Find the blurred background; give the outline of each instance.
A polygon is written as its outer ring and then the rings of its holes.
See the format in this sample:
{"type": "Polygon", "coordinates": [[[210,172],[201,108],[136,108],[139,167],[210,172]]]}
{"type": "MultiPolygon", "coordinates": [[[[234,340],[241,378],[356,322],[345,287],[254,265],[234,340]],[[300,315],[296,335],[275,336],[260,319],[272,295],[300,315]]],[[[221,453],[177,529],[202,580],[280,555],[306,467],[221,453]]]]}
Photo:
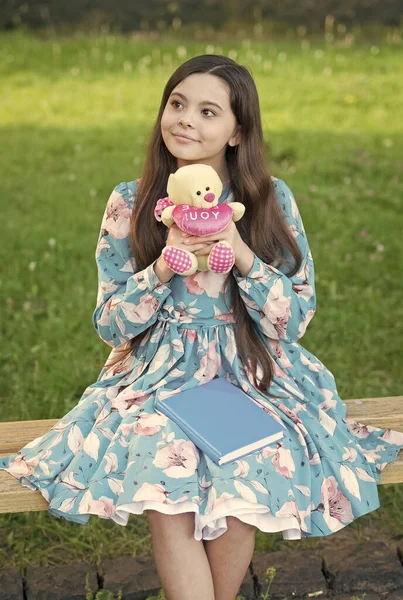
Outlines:
{"type": "MultiPolygon", "coordinates": [[[[1,273],[0,421],[60,418],[77,403],[86,387],[96,380],[110,349],[98,337],[91,323],[97,292],[95,249],[105,205],[114,185],[140,177],[148,135],[155,120],[165,82],[178,65],[193,56],[205,53],[225,54],[250,69],[259,91],[266,148],[272,173],[286,181],[298,202],[316,266],[317,313],[301,343],[323,361],[336,378],[342,399],[401,395],[403,380],[402,225],[403,167],[402,107],[403,101],[402,4],[400,0],[285,0],[281,3],[270,0],[146,0],[21,2],[2,0],[0,12],[0,162],[0,197],[3,233],[1,273]]],[[[151,556],[151,539],[146,516],[132,516],[126,528],[95,517],[84,527],[40,513],[0,514],[0,566],[54,565],[73,560],[99,564],[104,558],[130,554],[151,556]]],[[[379,486],[381,508],[359,519],[336,535],[353,539],[401,539],[403,535],[403,488],[399,484],[379,486]]],[[[282,535],[257,532],[256,551],[306,549],[319,543],[318,538],[295,543],[282,540],[282,535]]]]}

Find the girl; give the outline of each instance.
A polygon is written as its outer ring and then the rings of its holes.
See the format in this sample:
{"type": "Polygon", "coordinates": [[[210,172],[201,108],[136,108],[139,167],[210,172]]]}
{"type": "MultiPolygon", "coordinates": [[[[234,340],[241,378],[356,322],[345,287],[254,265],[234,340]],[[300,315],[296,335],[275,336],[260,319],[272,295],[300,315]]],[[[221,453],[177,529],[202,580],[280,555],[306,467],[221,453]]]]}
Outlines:
{"type": "Polygon", "coordinates": [[[316,311],[314,263],[296,201],[285,182],[269,174],[266,168],[258,94],[248,69],[221,55],[200,55],[182,64],[167,81],[140,179],[118,184],[110,195],[102,221],[96,252],[99,286],[93,323],[99,335],[113,350],[95,382],[86,389],[77,405],[44,435],[11,456],[0,459],[0,466],[26,486],[39,491],[48,501],[51,515],[85,525],[92,514],[126,526],[130,514],[148,514],[157,570],[169,600],[234,600],[253,554],[256,528],[266,532],[282,531],[284,539],[327,536],[379,507],[377,488],[382,469],[396,457],[403,444],[403,433],[368,426],[346,418],[346,406],[337,393],[335,378],[322,362],[298,343],[316,311]],[[168,418],[154,410],[154,401],[207,382],[218,375],[241,387],[266,411],[286,425],[287,433],[282,440],[221,467],[213,462],[168,418]],[[242,201],[246,208],[244,217],[220,233],[204,238],[184,235],[175,225],[168,229],[154,218],[155,200],[165,196],[168,176],[182,165],[204,163],[213,166],[225,186],[218,202],[242,201]],[[162,260],[161,252],[165,244],[205,255],[218,240],[228,240],[235,250],[235,265],[230,273],[197,272],[187,278],[173,273],[162,260]]]}

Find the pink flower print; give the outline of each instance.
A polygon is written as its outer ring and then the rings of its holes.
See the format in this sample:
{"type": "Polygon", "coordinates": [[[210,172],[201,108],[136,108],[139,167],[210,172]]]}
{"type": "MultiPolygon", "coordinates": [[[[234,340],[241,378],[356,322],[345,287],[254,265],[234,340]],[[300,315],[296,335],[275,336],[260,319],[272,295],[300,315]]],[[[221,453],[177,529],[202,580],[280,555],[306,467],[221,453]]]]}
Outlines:
{"type": "MultiPolygon", "coordinates": [[[[281,360],[282,364],[284,359],[289,362],[289,366],[292,366],[278,338],[271,338],[267,337],[267,341],[270,346],[272,350],[272,354],[279,359],[283,359],[281,360]]],[[[288,367],[288,365],[283,365],[284,367],[288,367]]]]}
{"type": "MultiPolygon", "coordinates": [[[[149,293],[145,293],[141,298],[141,303],[137,305],[130,302],[122,302],[121,299],[112,297],[110,305],[111,311],[119,303],[124,316],[129,322],[136,324],[147,323],[156,312],[160,305],[159,300],[149,293]]],[[[119,327],[120,331],[125,334],[124,322],[120,320],[119,327]]],[[[107,309],[109,300],[106,306],[107,309]]]]}
{"type": "Polygon", "coordinates": [[[153,464],[163,470],[166,475],[172,478],[183,478],[188,477],[194,474],[200,461],[199,453],[194,443],[183,439],[177,439],[157,451],[153,464]]]}
{"type": "Polygon", "coordinates": [[[292,474],[295,470],[295,464],[290,450],[285,448],[281,445],[279,445],[275,454],[272,460],[272,462],[275,467],[277,472],[289,479],[293,476],[292,474]]]}
{"type": "Polygon", "coordinates": [[[110,235],[114,238],[119,239],[124,239],[130,234],[130,211],[122,195],[116,191],[113,191],[111,198],[107,205],[103,219],[101,229],[104,230],[104,235],[110,235]]]}
{"type": "Polygon", "coordinates": [[[204,292],[211,298],[218,298],[222,292],[223,284],[227,274],[220,274],[209,271],[196,271],[194,274],[184,278],[184,282],[189,293],[189,294],[200,295],[204,292]]]}
{"type": "Polygon", "coordinates": [[[298,509],[297,508],[296,503],[293,499],[292,501],[288,501],[284,503],[280,509],[274,513],[276,517],[293,517],[291,516],[297,517],[298,513],[298,509]]]}
{"type": "MultiPolygon", "coordinates": [[[[110,281],[108,282],[101,282],[97,296],[97,306],[99,306],[103,303],[103,299],[105,295],[111,294],[117,290],[118,286],[110,281]]],[[[108,312],[111,306],[111,297],[106,304],[108,312]]],[[[106,324],[106,323],[102,316],[100,324],[106,324]]]]}
{"type": "Polygon", "coordinates": [[[305,356],[304,352],[300,352],[299,355],[300,360],[303,365],[308,367],[310,371],[317,372],[319,372],[325,369],[325,366],[320,362],[312,362],[310,356],[305,356]]]}
{"type": "Polygon", "coordinates": [[[325,388],[320,388],[320,390],[325,399],[324,401],[318,404],[318,407],[324,411],[327,412],[336,408],[337,404],[337,400],[333,397],[333,393],[329,390],[325,388]]]}
{"type": "Polygon", "coordinates": [[[165,504],[169,504],[167,497],[169,493],[165,489],[162,485],[158,484],[154,484],[144,483],[136,492],[132,499],[134,501],[147,501],[147,500],[165,504]]]}
{"type": "Polygon", "coordinates": [[[103,461],[101,461],[105,463],[104,470],[105,474],[114,473],[118,470],[118,465],[119,463],[117,455],[113,452],[107,452],[104,456],[103,461]]]}
{"type": "Polygon", "coordinates": [[[369,433],[369,431],[366,425],[356,421],[350,418],[344,418],[343,420],[345,421],[349,428],[351,433],[356,437],[360,438],[364,438],[368,437],[369,433]]]}
{"type": "Polygon", "coordinates": [[[17,477],[24,476],[28,476],[32,475],[34,471],[33,466],[37,466],[39,461],[38,457],[33,458],[35,459],[26,460],[25,456],[22,455],[13,460],[9,465],[9,469],[12,474],[17,477]]]}
{"type": "MultiPolygon", "coordinates": [[[[311,285],[309,285],[310,275],[310,267],[308,261],[305,261],[302,266],[302,268],[296,273],[296,277],[303,283],[295,283],[291,285],[294,291],[307,301],[311,298],[313,294],[313,290],[311,285]]],[[[312,261],[312,256],[309,251],[308,256],[312,261]]]]}
{"type": "Polygon", "coordinates": [[[199,284],[195,277],[199,272],[195,271],[197,272],[189,276],[184,277],[183,280],[189,294],[196,295],[200,295],[204,293],[203,289],[199,284]]]}
{"type": "Polygon", "coordinates": [[[318,507],[323,513],[324,520],[333,533],[343,527],[342,523],[350,523],[354,518],[351,507],[351,504],[345,495],[338,489],[338,483],[333,475],[328,478],[325,478],[321,487],[321,493],[323,505],[318,507]]]}
{"type": "Polygon", "coordinates": [[[294,421],[294,423],[298,424],[302,423],[301,419],[298,417],[297,413],[299,409],[297,408],[290,409],[282,403],[280,402],[277,406],[278,409],[281,410],[294,421]]]}
{"type": "Polygon", "coordinates": [[[169,492],[167,492],[163,486],[159,484],[154,484],[144,483],[136,492],[132,499],[134,501],[146,501],[144,500],[154,501],[159,503],[168,504],[167,496],[169,492]]]}
{"type": "MultiPolygon", "coordinates": [[[[278,361],[283,369],[290,369],[293,365],[283,347],[279,339],[275,339],[267,338],[270,345],[273,351],[273,356],[277,357],[278,361]]],[[[275,360],[275,363],[278,369],[279,373],[283,373],[280,368],[280,367],[275,360]]],[[[282,375],[285,376],[285,373],[282,375]]]]}
{"type": "Polygon", "coordinates": [[[292,477],[292,472],[295,471],[295,464],[292,457],[290,450],[284,448],[283,445],[277,442],[277,447],[273,449],[272,445],[268,445],[262,449],[261,456],[265,459],[272,456],[272,462],[275,467],[277,472],[289,479],[292,477]]]}
{"type": "MultiPolygon", "coordinates": [[[[129,355],[125,357],[125,358],[108,368],[107,367],[108,377],[112,377],[116,375],[124,372],[130,369],[130,364],[133,360],[133,356],[129,355]]],[[[106,363],[113,360],[115,356],[116,352],[115,346],[108,357],[106,363]]]]}
{"type": "Polygon", "coordinates": [[[208,494],[208,500],[205,511],[205,515],[211,513],[216,507],[224,502],[228,499],[232,499],[235,495],[225,492],[219,497],[217,499],[217,493],[215,488],[211,487],[208,494]]]}
{"type": "Polygon", "coordinates": [[[215,319],[225,322],[230,323],[234,323],[236,322],[234,314],[231,312],[232,313],[227,313],[223,314],[215,315],[215,319]]]}
{"type": "Polygon", "coordinates": [[[162,485],[158,484],[154,484],[144,483],[137,491],[131,500],[140,502],[149,501],[156,502],[162,504],[176,504],[184,501],[188,499],[187,495],[180,498],[172,502],[168,497],[169,493],[162,485]]]}
{"type": "Polygon", "coordinates": [[[96,258],[99,258],[101,253],[101,250],[106,249],[104,250],[109,250],[112,248],[105,237],[100,237],[100,238],[96,247],[96,252],[95,254],[96,258]]]}
{"type": "Polygon", "coordinates": [[[192,344],[196,341],[198,335],[197,330],[185,329],[184,330],[184,334],[188,342],[192,344]]]}
{"type": "Polygon", "coordinates": [[[296,516],[299,522],[301,530],[307,532],[308,530],[306,523],[306,518],[311,515],[312,510],[315,508],[313,501],[311,501],[306,511],[299,511],[296,516]]]}
{"type": "Polygon", "coordinates": [[[179,303],[178,306],[175,306],[175,315],[178,319],[182,321],[183,317],[187,316],[186,315],[186,305],[185,307],[184,303],[179,303]]]}
{"type": "Polygon", "coordinates": [[[396,430],[387,429],[386,431],[379,439],[383,440],[391,444],[399,445],[403,445],[403,434],[402,432],[394,431],[396,430]]]}
{"type": "Polygon", "coordinates": [[[375,463],[382,456],[376,451],[379,449],[384,450],[384,446],[379,446],[374,450],[369,450],[362,448],[358,443],[358,447],[360,448],[366,459],[369,463],[375,463]]]}
{"type": "Polygon", "coordinates": [[[133,428],[133,424],[131,423],[121,423],[119,429],[123,437],[127,437],[131,432],[133,428]]]}
{"type": "Polygon", "coordinates": [[[111,406],[113,409],[117,410],[122,417],[129,413],[133,413],[137,412],[142,405],[152,394],[146,394],[141,390],[134,390],[129,386],[122,391],[118,392],[115,387],[116,396],[110,400],[111,406]]]}
{"type": "Polygon", "coordinates": [[[297,519],[300,529],[307,532],[306,517],[309,516],[314,508],[314,503],[311,501],[306,511],[299,511],[295,501],[293,500],[284,503],[280,510],[274,513],[276,517],[291,517],[293,516],[297,519]]]}
{"type": "Polygon", "coordinates": [[[94,500],[90,491],[88,489],[84,494],[81,500],[78,508],[78,512],[86,514],[88,513],[106,517],[106,518],[110,518],[115,515],[116,511],[116,507],[113,503],[113,500],[102,495],[99,500],[94,500]]]}
{"type": "Polygon", "coordinates": [[[288,320],[290,316],[290,311],[291,299],[284,296],[284,288],[281,280],[279,277],[271,287],[266,301],[263,307],[263,314],[260,323],[264,334],[271,338],[285,339],[288,320]]]}
{"type": "Polygon", "coordinates": [[[161,426],[166,425],[166,418],[163,420],[162,416],[156,413],[154,414],[148,414],[144,413],[136,418],[136,421],[133,427],[134,433],[138,435],[147,436],[153,436],[161,431],[161,426]]]}
{"type": "Polygon", "coordinates": [[[200,365],[193,375],[198,381],[205,380],[209,381],[215,377],[218,373],[221,367],[222,361],[221,355],[217,351],[217,340],[212,340],[208,345],[207,351],[200,359],[200,365]]]}
{"type": "MultiPolygon", "coordinates": [[[[306,312],[305,320],[302,320],[299,325],[298,330],[298,339],[302,337],[304,335],[309,324],[316,312],[316,309],[311,309],[306,312]]],[[[308,290],[307,289],[307,287],[305,283],[304,285],[304,291],[308,290]]],[[[309,298],[312,297],[313,293],[309,293],[309,298]]],[[[312,290],[312,286],[309,286],[309,289],[312,290]]],[[[295,292],[295,290],[294,286],[292,286],[294,290],[295,292]]]]}
{"type": "Polygon", "coordinates": [[[283,379],[289,379],[289,377],[286,372],[282,369],[276,360],[275,360],[272,362],[274,371],[274,376],[283,379]]]}

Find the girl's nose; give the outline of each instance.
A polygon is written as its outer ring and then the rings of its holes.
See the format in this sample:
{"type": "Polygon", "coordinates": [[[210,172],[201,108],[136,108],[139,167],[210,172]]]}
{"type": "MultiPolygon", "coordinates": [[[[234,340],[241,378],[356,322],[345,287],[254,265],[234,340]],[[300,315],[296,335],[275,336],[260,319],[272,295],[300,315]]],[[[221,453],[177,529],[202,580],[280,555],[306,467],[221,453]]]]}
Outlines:
{"type": "Polygon", "coordinates": [[[209,193],[204,196],[204,200],[207,202],[213,202],[215,199],[215,194],[213,193],[209,193]]]}

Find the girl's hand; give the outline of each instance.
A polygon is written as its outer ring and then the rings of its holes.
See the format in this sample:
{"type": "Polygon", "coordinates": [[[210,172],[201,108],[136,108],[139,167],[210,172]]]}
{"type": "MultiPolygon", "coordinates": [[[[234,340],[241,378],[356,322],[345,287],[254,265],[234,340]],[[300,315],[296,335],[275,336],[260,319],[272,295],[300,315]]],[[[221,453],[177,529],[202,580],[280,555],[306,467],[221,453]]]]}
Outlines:
{"type": "Polygon", "coordinates": [[[236,255],[237,256],[243,243],[243,241],[236,226],[235,222],[231,220],[225,229],[218,233],[215,233],[211,235],[199,237],[184,233],[184,248],[194,252],[191,249],[192,245],[198,244],[203,241],[207,243],[206,252],[203,250],[200,252],[195,251],[195,254],[208,254],[214,244],[218,241],[226,241],[230,243],[236,255]]]}
{"type": "Polygon", "coordinates": [[[196,256],[207,255],[209,254],[213,247],[217,242],[215,241],[216,242],[208,243],[202,248],[194,252],[194,253],[196,256]]]}
{"type": "Polygon", "coordinates": [[[173,246],[196,253],[196,251],[204,249],[208,244],[201,240],[204,238],[199,238],[200,242],[185,245],[184,241],[187,239],[181,229],[174,223],[170,228],[169,226],[168,234],[166,242],[166,246],[172,245],[173,246]]]}

